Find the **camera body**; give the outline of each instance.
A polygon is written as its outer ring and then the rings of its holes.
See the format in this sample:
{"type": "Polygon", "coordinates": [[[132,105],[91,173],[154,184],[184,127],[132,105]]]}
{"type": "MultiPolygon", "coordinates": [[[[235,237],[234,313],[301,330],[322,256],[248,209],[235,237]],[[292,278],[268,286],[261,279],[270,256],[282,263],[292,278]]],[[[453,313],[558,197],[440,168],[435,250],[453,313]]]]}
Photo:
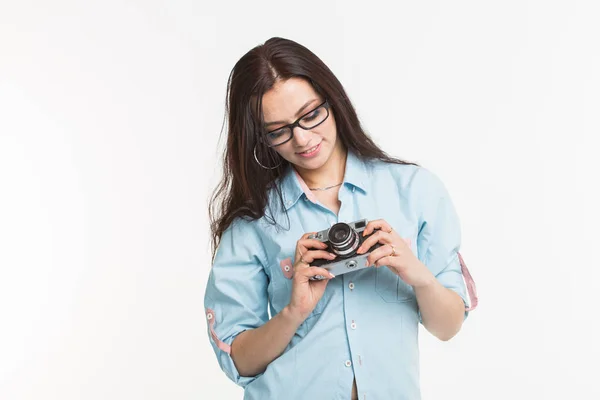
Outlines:
{"type": "MultiPolygon", "coordinates": [[[[361,246],[363,242],[377,231],[363,237],[363,232],[367,224],[367,219],[362,219],[357,221],[346,223],[341,222],[333,225],[328,229],[312,234],[307,238],[318,240],[328,245],[325,250],[334,254],[338,257],[332,260],[322,259],[315,259],[310,265],[324,268],[336,276],[345,273],[362,269],[367,267],[367,258],[371,252],[382,245],[380,243],[376,243],[363,254],[356,254],[356,250],[361,246]]],[[[316,277],[311,277],[310,280],[321,280],[325,278],[318,274],[316,277]]]]}

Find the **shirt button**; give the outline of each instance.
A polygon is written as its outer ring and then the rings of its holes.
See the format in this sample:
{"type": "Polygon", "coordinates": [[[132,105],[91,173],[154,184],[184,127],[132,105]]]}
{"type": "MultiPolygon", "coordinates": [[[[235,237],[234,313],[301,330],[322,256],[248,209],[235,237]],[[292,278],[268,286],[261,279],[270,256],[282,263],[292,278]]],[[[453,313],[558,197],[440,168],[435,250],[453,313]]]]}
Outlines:
{"type": "Polygon", "coordinates": [[[346,360],[345,362],[345,366],[348,367],[350,367],[352,364],[350,360],[346,360]]]}
{"type": "Polygon", "coordinates": [[[207,319],[210,320],[214,317],[213,316],[212,313],[208,313],[207,315],[207,319]]]}
{"type": "Polygon", "coordinates": [[[351,324],[351,328],[354,329],[356,329],[357,326],[355,322],[353,321],[351,324]]]}
{"type": "Polygon", "coordinates": [[[352,187],[352,192],[354,193],[356,188],[354,187],[352,187]]]}
{"type": "Polygon", "coordinates": [[[349,285],[348,285],[351,290],[353,290],[355,286],[353,282],[350,282],[349,285]]]}
{"type": "Polygon", "coordinates": [[[289,265],[285,265],[284,268],[285,271],[288,272],[290,271],[290,267],[289,265]]]}

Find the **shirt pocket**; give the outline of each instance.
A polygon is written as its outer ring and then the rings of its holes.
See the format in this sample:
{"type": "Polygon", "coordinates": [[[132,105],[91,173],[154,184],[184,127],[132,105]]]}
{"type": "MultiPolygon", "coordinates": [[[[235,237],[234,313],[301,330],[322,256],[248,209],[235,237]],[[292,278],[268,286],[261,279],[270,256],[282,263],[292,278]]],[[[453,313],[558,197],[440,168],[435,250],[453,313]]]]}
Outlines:
{"type": "Polygon", "coordinates": [[[382,266],[376,269],[376,275],[375,290],[384,301],[389,302],[403,302],[412,300],[414,297],[414,289],[403,281],[399,276],[395,274],[385,266],[382,266]]]}

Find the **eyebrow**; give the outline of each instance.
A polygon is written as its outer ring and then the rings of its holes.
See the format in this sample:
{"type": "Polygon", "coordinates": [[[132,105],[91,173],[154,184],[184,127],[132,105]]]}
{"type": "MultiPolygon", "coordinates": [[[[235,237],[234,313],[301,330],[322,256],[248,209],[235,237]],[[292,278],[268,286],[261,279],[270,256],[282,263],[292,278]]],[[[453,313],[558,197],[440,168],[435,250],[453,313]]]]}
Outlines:
{"type": "MultiPolygon", "coordinates": [[[[309,105],[318,100],[319,99],[311,99],[302,106],[297,112],[295,116],[297,117],[301,115],[309,105]]],[[[271,121],[273,122],[269,122],[265,123],[265,127],[272,125],[279,124],[285,124],[288,122],[284,121],[271,121]]]]}

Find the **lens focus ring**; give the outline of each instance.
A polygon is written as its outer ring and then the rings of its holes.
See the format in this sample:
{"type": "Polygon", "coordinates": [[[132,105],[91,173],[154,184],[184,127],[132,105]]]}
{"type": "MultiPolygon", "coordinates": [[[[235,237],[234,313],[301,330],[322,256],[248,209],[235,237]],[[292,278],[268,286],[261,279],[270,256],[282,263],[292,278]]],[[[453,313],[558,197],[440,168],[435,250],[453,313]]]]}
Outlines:
{"type": "Polygon", "coordinates": [[[347,255],[355,251],[358,247],[360,242],[359,237],[356,231],[346,223],[336,223],[330,229],[328,235],[332,250],[339,255],[347,255]]]}

